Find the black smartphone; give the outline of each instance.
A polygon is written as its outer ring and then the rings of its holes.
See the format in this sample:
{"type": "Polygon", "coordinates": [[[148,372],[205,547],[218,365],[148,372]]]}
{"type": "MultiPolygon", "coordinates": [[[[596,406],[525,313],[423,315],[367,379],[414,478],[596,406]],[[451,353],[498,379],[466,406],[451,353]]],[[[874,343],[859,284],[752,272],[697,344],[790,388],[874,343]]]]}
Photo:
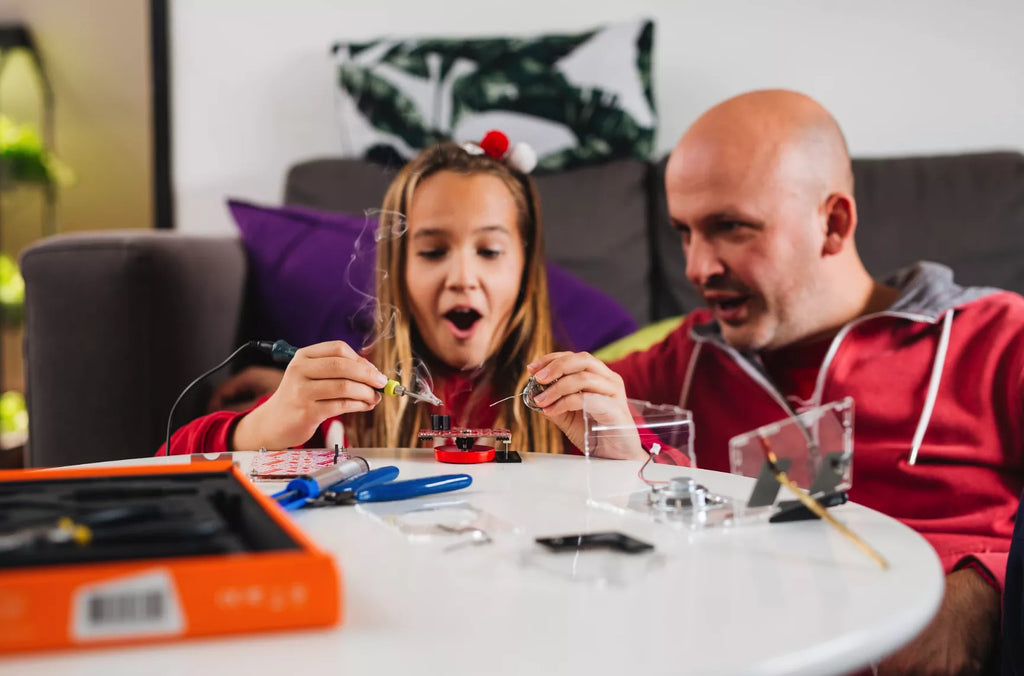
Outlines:
{"type": "Polygon", "coordinates": [[[584,533],[549,537],[539,537],[535,539],[536,542],[554,552],[576,551],[583,549],[593,549],[604,548],[627,553],[638,553],[653,550],[653,545],[617,531],[606,531],[602,532],[584,533]]]}

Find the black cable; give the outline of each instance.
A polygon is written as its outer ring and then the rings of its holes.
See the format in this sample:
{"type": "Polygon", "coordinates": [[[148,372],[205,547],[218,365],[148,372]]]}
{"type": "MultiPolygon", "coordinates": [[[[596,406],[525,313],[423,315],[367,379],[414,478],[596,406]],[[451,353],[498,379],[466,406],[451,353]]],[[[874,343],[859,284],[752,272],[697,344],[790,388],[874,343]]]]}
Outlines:
{"type": "Polygon", "coordinates": [[[170,443],[173,415],[176,408],[186,393],[193,387],[207,377],[226,365],[246,348],[252,347],[258,349],[262,349],[261,342],[253,340],[245,343],[239,347],[227,358],[192,381],[180,394],[172,406],[168,417],[167,426],[165,451],[166,455],[170,455],[170,443]]]}

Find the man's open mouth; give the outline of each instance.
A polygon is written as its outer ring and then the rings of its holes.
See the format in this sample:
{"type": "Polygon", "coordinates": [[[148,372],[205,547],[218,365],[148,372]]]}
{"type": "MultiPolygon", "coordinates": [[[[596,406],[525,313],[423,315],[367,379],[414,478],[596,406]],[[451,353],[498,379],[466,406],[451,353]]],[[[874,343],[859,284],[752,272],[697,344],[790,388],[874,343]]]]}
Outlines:
{"type": "Polygon", "coordinates": [[[447,319],[460,331],[465,331],[470,329],[482,316],[479,312],[471,308],[455,308],[442,315],[447,319]]]}
{"type": "Polygon", "coordinates": [[[708,303],[714,308],[719,308],[728,311],[739,307],[749,299],[749,296],[737,296],[739,297],[727,298],[722,298],[711,300],[708,303]]]}

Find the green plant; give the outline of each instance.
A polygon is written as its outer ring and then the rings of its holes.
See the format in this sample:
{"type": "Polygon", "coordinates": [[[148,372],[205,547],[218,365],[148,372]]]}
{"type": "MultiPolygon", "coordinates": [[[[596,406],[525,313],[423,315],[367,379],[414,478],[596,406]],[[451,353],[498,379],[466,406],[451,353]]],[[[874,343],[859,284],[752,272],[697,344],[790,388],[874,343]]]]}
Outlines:
{"type": "Polygon", "coordinates": [[[16,391],[8,391],[0,395],[0,433],[23,433],[28,431],[28,417],[26,405],[23,395],[16,391]]]}
{"type": "MultiPolygon", "coordinates": [[[[0,188],[8,188],[20,183],[43,185],[68,185],[74,181],[73,171],[46,148],[39,133],[30,124],[18,124],[6,116],[0,114],[0,188]]],[[[25,284],[15,261],[8,253],[0,253],[0,326],[17,326],[23,321],[25,284]]],[[[19,391],[5,391],[0,397],[0,437],[6,439],[27,433],[28,417],[24,396],[19,391]]]]}
{"type": "Polygon", "coordinates": [[[14,326],[19,325],[24,317],[24,304],[25,284],[17,265],[13,258],[7,254],[0,252],[0,321],[3,325],[14,326]]]}
{"type": "Polygon", "coordinates": [[[23,182],[64,185],[70,184],[74,179],[73,172],[51,152],[46,149],[38,132],[29,124],[18,124],[6,116],[0,114],[0,185],[23,182]]]}

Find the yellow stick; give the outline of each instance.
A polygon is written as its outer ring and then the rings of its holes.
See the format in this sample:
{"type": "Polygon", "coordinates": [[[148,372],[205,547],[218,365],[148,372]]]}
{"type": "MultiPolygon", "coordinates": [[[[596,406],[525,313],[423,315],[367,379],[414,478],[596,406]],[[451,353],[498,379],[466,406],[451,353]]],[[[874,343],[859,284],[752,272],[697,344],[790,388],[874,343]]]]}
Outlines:
{"type": "Polygon", "coordinates": [[[830,524],[838,530],[881,566],[883,570],[887,570],[889,566],[888,562],[869,545],[846,526],[837,520],[813,498],[795,484],[783,471],[778,468],[776,455],[768,448],[768,441],[762,438],[762,444],[765,448],[766,456],[774,476],[779,483],[787,487],[799,500],[805,506],[813,513],[830,524]]]}

